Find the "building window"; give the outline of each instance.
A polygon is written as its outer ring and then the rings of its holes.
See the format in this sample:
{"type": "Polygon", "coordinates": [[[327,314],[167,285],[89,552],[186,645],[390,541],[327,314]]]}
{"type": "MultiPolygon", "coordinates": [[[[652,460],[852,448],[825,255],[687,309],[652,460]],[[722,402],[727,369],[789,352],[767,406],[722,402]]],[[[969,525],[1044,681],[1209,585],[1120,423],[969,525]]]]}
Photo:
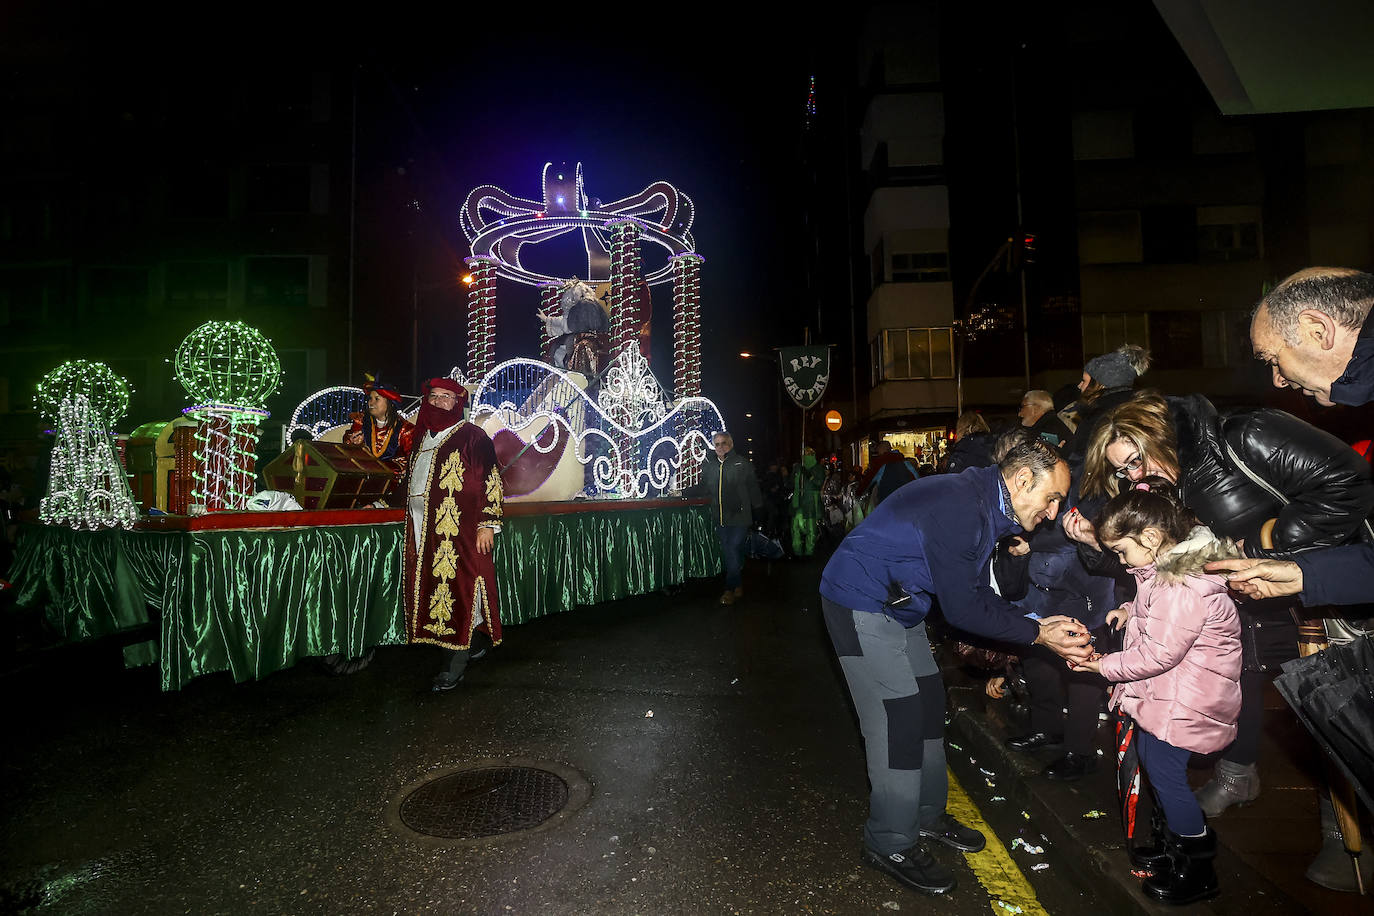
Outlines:
{"type": "Polygon", "coordinates": [[[275,164],[255,166],[249,169],[247,179],[247,204],[250,211],[257,213],[310,213],[311,195],[311,176],[309,167],[304,164],[275,164]]]}
{"type": "Polygon", "coordinates": [[[949,378],[954,377],[952,328],[918,328],[914,329],[887,329],[875,341],[875,346],[881,340],[881,353],[875,353],[874,366],[881,367],[881,380],[949,378]]]}
{"type": "Polygon", "coordinates": [[[1091,313],[1082,315],[1084,361],[1116,349],[1124,344],[1132,344],[1146,348],[1150,347],[1150,330],[1148,313],[1091,313]]]}
{"type": "Polygon", "coordinates": [[[309,302],[309,259],[305,257],[252,257],[245,260],[245,306],[251,308],[305,308],[309,302]]]}
{"type": "Polygon", "coordinates": [[[68,306],[68,278],[63,268],[17,268],[8,270],[0,270],[0,321],[5,326],[17,329],[34,329],[42,327],[48,322],[62,322],[68,306]]]}
{"type": "Polygon", "coordinates": [[[170,262],[167,266],[166,297],[168,305],[173,308],[204,310],[228,310],[228,263],[223,261],[207,262],[170,262]]]}
{"type": "Polygon", "coordinates": [[[170,217],[180,219],[226,219],[229,211],[229,185],[227,169],[209,164],[196,167],[184,167],[172,173],[169,177],[167,213],[170,217]]]}
{"type": "Polygon", "coordinates": [[[1082,111],[1073,115],[1071,128],[1074,160],[1096,160],[1129,159],[1134,157],[1134,117],[1129,110],[1082,111]]]}
{"type": "Polygon", "coordinates": [[[87,275],[87,300],[91,314],[106,315],[139,314],[144,312],[149,293],[149,277],[147,268],[109,267],[89,268],[87,275]]]}
{"type": "Polygon", "coordinates": [[[1140,210],[1121,210],[1117,211],[1082,211],[1078,215],[1079,261],[1083,264],[1141,263],[1143,254],[1140,210]]]}
{"type": "Polygon", "coordinates": [[[950,278],[947,252],[933,252],[897,253],[892,254],[892,281],[897,282],[948,282],[950,278]]]}
{"type": "Polygon", "coordinates": [[[1234,206],[1230,207],[1201,207],[1197,209],[1196,224],[1198,260],[1205,263],[1257,260],[1262,257],[1261,208],[1257,206],[1234,206]]]}

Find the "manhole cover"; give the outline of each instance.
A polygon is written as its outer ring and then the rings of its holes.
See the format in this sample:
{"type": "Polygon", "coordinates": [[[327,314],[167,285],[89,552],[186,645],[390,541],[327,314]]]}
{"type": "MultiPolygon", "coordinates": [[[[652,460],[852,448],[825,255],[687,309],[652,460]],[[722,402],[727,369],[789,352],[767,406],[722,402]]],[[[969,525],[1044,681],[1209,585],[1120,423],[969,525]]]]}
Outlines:
{"type": "Polygon", "coordinates": [[[406,827],[426,836],[448,839],[477,839],[528,830],[536,827],[565,808],[570,800],[570,785],[558,774],[542,768],[523,766],[490,766],[459,771],[427,780],[405,796],[399,807],[399,818],[406,827]]]}

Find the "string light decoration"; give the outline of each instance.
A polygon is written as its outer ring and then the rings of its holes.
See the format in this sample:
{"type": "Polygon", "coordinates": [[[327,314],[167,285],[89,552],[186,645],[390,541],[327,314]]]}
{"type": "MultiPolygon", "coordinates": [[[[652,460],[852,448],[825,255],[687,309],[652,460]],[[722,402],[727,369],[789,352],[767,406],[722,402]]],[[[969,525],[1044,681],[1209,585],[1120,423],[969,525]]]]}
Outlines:
{"type": "Polygon", "coordinates": [[[497,275],[498,263],[493,257],[475,256],[465,259],[465,263],[470,269],[473,280],[468,289],[468,371],[476,376],[484,375],[495,363],[495,283],[497,275]]]}
{"type": "MultiPolygon", "coordinates": [[[[540,310],[549,318],[557,318],[562,316],[562,311],[560,299],[563,284],[555,281],[542,281],[537,284],[540,292],[540,310]]],[[[540,345],[539,354],[550,354],[554,337],[548,333],[548,326],[546,321],[541,320],[539,333],[540,345]]]]}
{"type": "Polygon", "coordinates": [[[613,359],[601,390],[595,399],[561,370],[540,361],[518,358],[501,363],[483,378],[473,398],[473,421],[482,424],[495,413],[504,427],[526,439],[530,448],[544,453],[558,446],[565,434],[578,461],[591,467],[595,490],[609,497],[638,498],[679,488],[684,458],[702,459],[710,448],[711,434],[726,428],[717,406],[703,397],[680,398],[670,404],[635,346],[613,359]],[[546,439],[541,433],[552,426],[558,433],[546,439]]]}
{"type": "Polygon", "coordinates": [[[813,126],[816,114],[816,80],[814,74],[810,78],[809,85],[805,107],[805,124],[808,129],[813,126]]]}
{"type": "Polygon", "coordinates": [[[34,401],[43,418],[55,424],[57,432],[52,455],[48,494],[40,502],[40,518],[43,523],[92,530],[117,526],[131,529],[137,520],[138,512],[127,478],[113,447],[112,430],[127,413],[131,390],[125,381],[103,363],[78,360],[61,365],[40,379],[34,401]]]}
{"type": "Polygon", "coordinates": [[[610,339],[613,352],[617,352],[630,343],[638,340],[640,329],[645,319],[644,287],[641,281],[641,261],[639,249],[641,222],[627,218],[610,224],[612,234],[611,255],[611,296],[610,339]]]}
{"type": "MultiPolygon", "coordinates": [[[[288,440],[298,431],[306,433],[311,439],[317,439],[331,429],[351,424],[353,414],[364,413],[368,410],[368,397],[362,388],[351,386],[332,386],[313,393],[298,404],[293,413],[285,433],[288,440]]],[[[403,395],[398,407],[398,414],[409,421],[418,411],[420,398],[414,395],[403,395]]],[[[449,375],[462,383],[461,372],[455,367],[449,375]]]]}
{"type": "Polygon", "coordinates": [[[270,415],[263,405],[279,386],[282,374],[278,358],[269,340],[255,329],[239,321],[209,321],[190,333],[177,348],[174,361],[176,377],[194,403],[182,412],[197,421],[192,493],[194,502],[209,511],[245,508],[254,491],[256,446],[261,422],[270,415]]]}
{"type": "MultiPolygon", "coordinates": [[[[460,212],[460,222],[474,256],[493,257],[501,277],[532,286],[543,281],[561,282],[562,278],[532,270],[521,262],[524,245],[537,245],[578,231],[582,236],[587,258],[586,280],[594,285],[610,280],[605,233],[610,223],[630,217],[640,221],[643,239],[661,247],[669,254],[696,249],[690,229],[694,220],[694,205],[690,197],[665,180],[654,181],[638,193],[606,204],[586,194],[580,162],[573,168],[546,163],[541,174],[542,201],[519,197],[492,185],[481,185],[469,193],[460,212]]],[[[670,281],[672,268],[667,262],[644,277],[650,286],[670,281]]]]}
{"type": "MultiPolygon", "coordinates": [[[[700,271],[704,258],[692,252],[682,252],[672,259],[674,270],[674,342],[673,391],[679,401],[699,397],[701,393],[700,290],[700,271]]],[[[681,487],[686,488],[699,482],[701,473],[700,462],[705,453],[685,462],[681,472],[681,487]]]]}

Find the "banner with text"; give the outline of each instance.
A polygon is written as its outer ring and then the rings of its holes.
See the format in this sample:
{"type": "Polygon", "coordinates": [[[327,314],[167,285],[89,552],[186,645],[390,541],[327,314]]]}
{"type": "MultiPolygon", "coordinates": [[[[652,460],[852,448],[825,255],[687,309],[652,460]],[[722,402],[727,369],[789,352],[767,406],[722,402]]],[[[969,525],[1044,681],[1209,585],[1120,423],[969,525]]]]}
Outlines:
{"type": "Polygon", "coordinates": [[[825,345],[813,346],[783,347],[778,350],[783,384],[790,397],[803,410],[809,409],[819,401],[827,386],[830,367],[829,347],[825,345]]]}

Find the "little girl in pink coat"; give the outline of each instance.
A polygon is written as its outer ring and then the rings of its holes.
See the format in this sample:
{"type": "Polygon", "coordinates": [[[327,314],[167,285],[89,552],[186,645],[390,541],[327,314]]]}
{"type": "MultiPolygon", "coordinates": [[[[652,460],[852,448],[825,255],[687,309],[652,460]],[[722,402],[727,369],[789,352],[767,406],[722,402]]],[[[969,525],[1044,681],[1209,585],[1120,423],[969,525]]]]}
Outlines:
{"type": "Polygon", "coordinates": [[[1096,524],[1099,542],[1118,556],[1137,582],[1137,598],[1106,615],[1113,628],[1125,627],[1123,650],[1085,663],[1077,669],[1096,671],[1115,685],[1110,702],[1135,720],[1139,758],[1169,827],[1161,848],[1144,857],[1155,874],[1143,882],[1144,893],[1165,903],[1184,904],[1213,897],[1219,892],[1212,861],[1217,843],[1187,782],[1186,769],[1191,753],[1211,753],[1225,748],[1234,739],[1241,700],[1239,681],[1242,665],[1241,624],[1223,576],[1204,572],[1205,563],[1240,555],[1233,544],[1219,540],[1186,509],[1159,490],[1132,489],[1110,500],[1096,524]]]}

